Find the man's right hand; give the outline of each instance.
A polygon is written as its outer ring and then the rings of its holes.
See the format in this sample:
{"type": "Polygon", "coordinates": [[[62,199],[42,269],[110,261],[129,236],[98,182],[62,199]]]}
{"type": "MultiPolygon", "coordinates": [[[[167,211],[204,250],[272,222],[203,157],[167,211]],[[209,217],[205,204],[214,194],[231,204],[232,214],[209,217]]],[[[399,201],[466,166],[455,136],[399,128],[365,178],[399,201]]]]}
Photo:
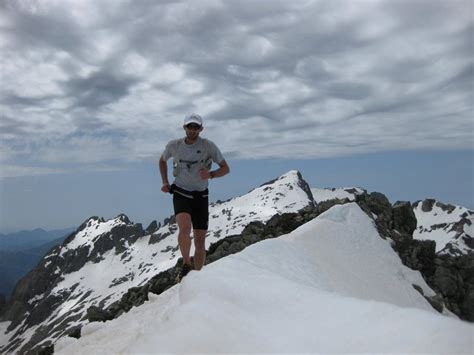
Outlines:
{"type": "Polygon", "coordinates": [[[167,193],[169,193],[171,189],[170,185],[168,184],[163,184],[162,189],[161,187],[162,192],[167,193]]]}

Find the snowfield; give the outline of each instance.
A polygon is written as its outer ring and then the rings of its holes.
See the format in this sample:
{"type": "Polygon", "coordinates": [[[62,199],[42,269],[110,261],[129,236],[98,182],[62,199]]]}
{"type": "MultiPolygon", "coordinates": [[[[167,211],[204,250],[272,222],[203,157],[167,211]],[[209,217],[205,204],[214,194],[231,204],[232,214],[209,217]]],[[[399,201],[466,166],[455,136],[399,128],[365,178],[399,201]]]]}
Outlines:
{"type": "Polygon", "coordinates": [[[200,272],[192,271],[182,282],[159,296],[151,295],[150,301],[113,321],[86,325],[79,340],[62,337],[55,346],[57,354],[217,353],[286,353],[290,352],[321,353],[458,353],[473,354],[474,325],[436,312],[411,284],[419,285],[427,296],[434,294],[424,282],[419,272],[405,268],[387,240],[380,239],[371,219],[354,203],[333,207],[333,208],[287,235],[255,244],[237,254],[227,257],[207,266],[200,272]]]}

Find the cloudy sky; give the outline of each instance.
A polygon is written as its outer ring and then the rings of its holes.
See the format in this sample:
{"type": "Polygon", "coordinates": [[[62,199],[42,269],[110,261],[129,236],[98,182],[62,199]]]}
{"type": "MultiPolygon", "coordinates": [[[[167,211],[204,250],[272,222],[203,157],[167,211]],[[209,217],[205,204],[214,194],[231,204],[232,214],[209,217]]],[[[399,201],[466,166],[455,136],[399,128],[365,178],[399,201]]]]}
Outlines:
{"type": "MultiPolygon", "coordinates": [[[[65,206],[50,194],[49,200],[41,200],[37,192],[53,185],[55,193],[63,196],[72,191],[89,191],[100,182],[117,190],[125,184],[133,195],[136,183],[118,178],[132,171],[142,177],[155,174],[151,181],[160,183],[155,170],[150,170],[168,140],[181,136],[183,116],[191,112],[201,113],[205,121],[204,135],[216,142],[229,162],[234,164],[235,179],[249,176],[252,165],[280,166],[281,173],[294,168],[291,162],[302,161],[307,169],[329,159],[342,166],[341,160],[381,153],[396,163],[417,154],[454,173],[439,184],[459,185],[458,165],[448,166],[459,156],[468,167],[473,161],[474,141],[473,105],[474,6],[471,0],[302,1],[205,1],[45,0],[41,1],[3,0],[0,4],[1,93],[0,98],[0,179],[2,197],[0,227],[14,229],[39,223],[31,216],[53,215],[45,227],[64,224],[57,221],[66,219],[65,206]]],[[[94,209],[90,204],[101,204],[79,192],[74,204],[88,206],[68,215],[71,221],[86,215],[113,213],[111,206],[94,209]]],[[[463,175],[464,202],[456,199],[460,191],[445,194],[449,202],[469,204],[473,197],[472,168],[464,168],[463,175]]],[[[129,209],[138,211],[137,203],[130,202],[129,209]]],[[[400,168],[414,169],[426,162],[400,168]]],[[[447,186],[433,186],[433,195],[437,191],[447,186]]],[[[261,183],[257,174],[254,185],[261,183]]],[[[225,190],[224,181],[218,187],[225,190]]]]}

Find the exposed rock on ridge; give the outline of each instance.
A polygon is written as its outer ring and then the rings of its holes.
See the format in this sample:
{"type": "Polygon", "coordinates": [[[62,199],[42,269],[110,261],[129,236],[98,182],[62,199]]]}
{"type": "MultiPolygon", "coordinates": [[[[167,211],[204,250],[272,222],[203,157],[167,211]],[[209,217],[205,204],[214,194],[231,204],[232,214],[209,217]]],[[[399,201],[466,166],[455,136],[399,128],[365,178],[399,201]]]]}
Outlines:
{"type": "Polygon", "coordinates": [[[399,255],[403,263],[412,269],[420,271],[428,285],[437,293],[436,297],[426,299],[440,312],[444,306],[463,320],[474,321],[474,258],[473,254],[453,255],[444,254],[440,255],[436,253],[436,242],[432,240],[417,240],[412,237],[417,225],[417,219],[409,202],[396,202],[392,207],[386,197],[377,193],[358,195],[356,201],[368,214],[373,216],[381,237],[393,239],[393,248],[399,255]]]}

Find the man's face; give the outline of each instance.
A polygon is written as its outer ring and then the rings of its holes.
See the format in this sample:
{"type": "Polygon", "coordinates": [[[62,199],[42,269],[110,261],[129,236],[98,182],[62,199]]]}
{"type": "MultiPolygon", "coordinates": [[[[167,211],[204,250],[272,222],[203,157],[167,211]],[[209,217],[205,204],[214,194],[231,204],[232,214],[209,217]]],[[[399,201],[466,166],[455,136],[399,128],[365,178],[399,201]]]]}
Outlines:
{"type": "Polygon", "coordinates": [[[191,139],[194,139],[198,137],[200,132],[203,130],[203,127],[195,123],[191,123],[189,124],[184,126],[184,128],[186,132],[187,137],[191,139]]]}

